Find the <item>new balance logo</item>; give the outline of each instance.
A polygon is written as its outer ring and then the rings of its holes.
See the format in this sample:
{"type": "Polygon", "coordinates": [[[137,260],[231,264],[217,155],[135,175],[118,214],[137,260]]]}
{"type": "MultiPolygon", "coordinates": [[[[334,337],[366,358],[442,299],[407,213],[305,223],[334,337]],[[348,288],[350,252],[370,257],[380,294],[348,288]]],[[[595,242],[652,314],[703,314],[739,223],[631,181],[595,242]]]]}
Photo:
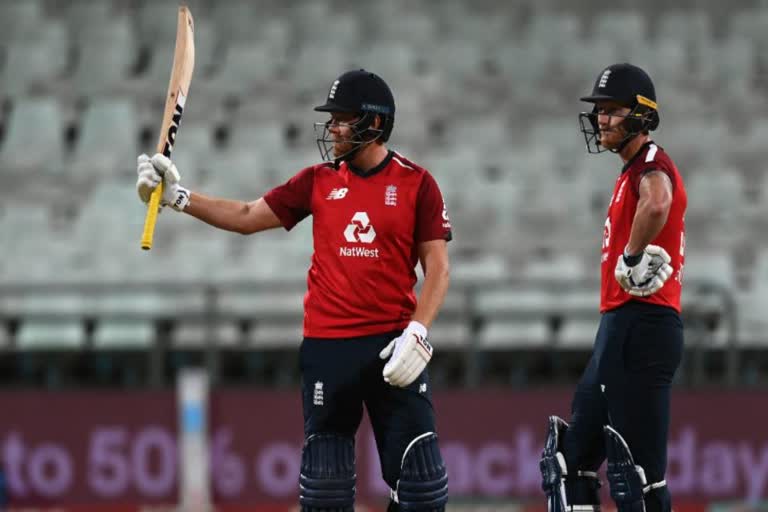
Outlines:
{"type": "Polygon", "coordinates": [[[346,196],[348,192],[348,188],[342,188],[338,189],[334,188],[329,194],[326,199],[329,200],[335,200],[342,199],[346,196]]]}
{"type": "Polygon", "coordinates": [[[427,384],[425,383],[421,383],[419,386],[419,393],[422,394],[426,393],[427,391],[427,384]]]}
{"type": "Polygon", "coordinates": [[[313,404],[319,406],[324,406],[324,389],[323,391],[324,386],[323,382],[319,381],[315,383],[313,399],[313,404]]]}

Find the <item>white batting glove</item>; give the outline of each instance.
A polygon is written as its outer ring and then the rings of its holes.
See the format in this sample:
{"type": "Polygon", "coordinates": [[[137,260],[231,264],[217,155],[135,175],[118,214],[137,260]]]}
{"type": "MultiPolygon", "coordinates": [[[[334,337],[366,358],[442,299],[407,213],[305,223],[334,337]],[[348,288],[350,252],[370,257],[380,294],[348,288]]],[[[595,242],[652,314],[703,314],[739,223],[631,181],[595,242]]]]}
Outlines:
{"type": "Polygon", "coordinates": [[[646,297],[655,293],[662,288],[674,271],[669,264],[671,259],[665,249],[656,245],[647,245],[642,254],[635,257],[630,257],[626,253],[619,257],[615,269],[615,277],[625,291],[634,296],[646,297]],[[633,262],[632,259],[640,259],[633,262]]]}
{"type": "Polygon", "coordinates": [[[384,380],[393,386],[406,387],[416,380],[432,357],[433,350],[427,339],[427,328],[417,321],[411,321],[401,335],[390,342],[380,353],[380,359],[392,358],[384,365],[383,374],[384,380]]]}
{"type": "Polygon", "coordinates": [[[170,206],[177,211],[181,211],[188,205],[190,194],[189,190],[179,185],[180,175],[175,165],[166,157],[159,153],[150,158],[147,154],[140,155],[137,160],[137,168],[138,178],[136,187],[140,198],[144,203],[148,203],[153,190],[163,181],[163,195],[161,199],[161,206],[170,206]]]}

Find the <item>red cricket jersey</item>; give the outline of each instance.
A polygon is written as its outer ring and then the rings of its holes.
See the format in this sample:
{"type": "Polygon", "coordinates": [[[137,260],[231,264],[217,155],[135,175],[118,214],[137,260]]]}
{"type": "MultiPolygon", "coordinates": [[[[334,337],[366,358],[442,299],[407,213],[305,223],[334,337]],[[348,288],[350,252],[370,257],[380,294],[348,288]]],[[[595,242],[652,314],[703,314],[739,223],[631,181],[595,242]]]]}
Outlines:
{"type": "Polygon", "coordinates": [[[416,305],[414,289],[417,279],[415,268],[418,262],[418,244],[433,240],[451,240],[451,226],[440,190],[429,172],[391,150],[380,165],[365,174],[357,171],[344,161],[336,170],[330,163],[318,164],[304,169],[285,183],[266,193],[264,199],[288,231],[309,214],[313,216],[314,251],[308,275],[308,289],[304,299],[304,336],[323,338],[348,338],[404,329],[410,321],[416,305]]]}
{"type": "Polygon", "coordinates": [[[631,300],[639,301],[668,306],[680,312],[680,303],[685,244],[684,216],[687,205],[687,197],[682,178],[673,162],[663,149],[651,141],[642,147],[638,152],[625,166],[617,180],[608,208],[604,229],[601,263],[601,298],[600,309],[601,313],[615,308],[631,300]],[[658,292],[648,297],[634,297],[623,290],[615,278],[614,271],[619,257],[621,257],[628,241],[639,198],[639,184],[644,174],[655,170],[661,171],[669,175],[673,188],[673,199],[665,226],[651,243],[663,247],[670,256],[673,275],[658,292]]]}

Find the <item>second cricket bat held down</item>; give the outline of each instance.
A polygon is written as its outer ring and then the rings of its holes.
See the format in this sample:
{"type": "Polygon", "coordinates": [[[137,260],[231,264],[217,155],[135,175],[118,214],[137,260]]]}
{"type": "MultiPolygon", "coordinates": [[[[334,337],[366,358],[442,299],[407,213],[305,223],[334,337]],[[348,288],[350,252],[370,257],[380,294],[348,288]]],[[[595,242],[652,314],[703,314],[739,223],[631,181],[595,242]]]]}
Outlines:
{"type": "MultiPolygon", "coordinates": [[[[178,16],[175,49],[172,69],[157,148],[157,152],[171,157],[189,89],[193,72],[195,51],[194,46],[194,25],[191,13],[187,6],[180,6],[178,16]]],[[[142,250],[150,250],[153,242],[153,236],[163,190],[162,181],[153,192],[149,200],[141,243],[142,250]]]]}

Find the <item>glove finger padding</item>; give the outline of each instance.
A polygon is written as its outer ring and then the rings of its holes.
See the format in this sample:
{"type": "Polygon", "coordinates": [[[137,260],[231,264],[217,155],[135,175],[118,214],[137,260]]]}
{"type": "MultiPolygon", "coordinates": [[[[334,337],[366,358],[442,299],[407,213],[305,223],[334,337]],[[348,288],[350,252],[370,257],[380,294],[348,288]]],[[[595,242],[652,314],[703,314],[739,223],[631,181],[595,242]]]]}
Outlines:
{"type": "Polygon", "coordinates": [[[402,386],[404,387],[409,385],[415,381],[421,374],[426,366],[426,362],[422,360],[418,360],[410,367],[408,371],[405,375],[402,381],[402,386]]]}
{"type": "Polygon", "coordinates": [[[398,374],[402,367],[404,363],[403,358],[393,358],[386,364],[383,370],[383,376],[385,380],[391,380],[398,374]]]}
{"type": "Polygon", "coordinates": [[[411,341],[404,347],[402,360],[404,361],[389,378],[391,384],[403,387],[410,385],[422,372],[427,364],[429,357],[419,345],[419,341],[415,335],[411,335],[411,341]]]}
{"type": "Polygon", "coordinates": [[[176,184],[180,182],[181,177],[178,170],[173,162],[163,154],[157,153],[151,159],[152,164],[158,173],[162,175],[166,183],[171,184],[176,184]]]}
{"type": "Polygon", "coordinates": [[[399,337],[394,340],[379,353],[382,360],[391,355],[391,357],[384,367],[382,372],[384,380],[394,386],[405,387],[412,383],[421,373],[433,354],[431,347],[426,341],[427,329],[417,321],[412,321],[399,337]]]}
{"type": "Polygon", "coordinates": [[[658,256],[667,264],[671,263],[671,258],[668,253],[663,247],[656,245],[647,245],[644,251],[648,254],[654,256],[658,256]]]}
{"type": "Polygon", "coordinates": [[[138,194],[141,200],[146,204],[149,200],[151,195],[154,190],[162,180],[162,178],[156,171],[152,165],[148,161],[139,164],[137,169],[138,175],[137,185],[136,185],[138,194]]]}
{"type": "Polygon", "coordinates": [[[396,344],[397,338],[395,338],[380,352],[379,357],[382,359],[387,359],[392,353],[394,349],[396,344]]]}
{"type": "Polygon", "coordinates": [[[658,273],[659,277],[661,277],[663,282],[666,282],[671,276],[673,272],[671,265],[665,263],[661,268],[658,273]]]}

